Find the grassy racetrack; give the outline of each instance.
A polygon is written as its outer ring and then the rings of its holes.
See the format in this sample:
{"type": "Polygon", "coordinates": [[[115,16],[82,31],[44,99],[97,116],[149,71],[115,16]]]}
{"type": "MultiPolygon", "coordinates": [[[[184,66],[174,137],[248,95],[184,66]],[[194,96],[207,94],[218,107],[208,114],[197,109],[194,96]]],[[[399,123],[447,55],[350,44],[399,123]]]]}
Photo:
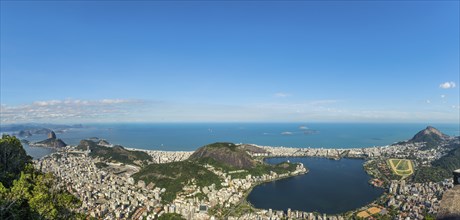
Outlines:
{"type": "Polygon", "coordinates": [[[414,173],[412,161],[411,160],[403,159],[389,159],[388,162],[392,171],[397,175],[401,176],[406,177],[414,173]]]}

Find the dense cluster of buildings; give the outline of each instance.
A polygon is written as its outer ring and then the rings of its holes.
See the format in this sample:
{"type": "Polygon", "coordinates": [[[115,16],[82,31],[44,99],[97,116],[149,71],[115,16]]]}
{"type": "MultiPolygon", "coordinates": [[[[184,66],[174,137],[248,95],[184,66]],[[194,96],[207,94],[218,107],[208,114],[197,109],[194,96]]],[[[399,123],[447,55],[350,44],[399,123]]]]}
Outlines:
{"type": "Polygon", "coordinates": [[[258,146],[267,151],[269,156],[276,157],[290,157],[294,156],[303,157],[322,157],[334,159],[339,159],[344,157],[353,158],[378,157],[382,154],[382,149],[387,148],[387,147],[358,148],[340,149],[315,148],[300,148],[280,147],[262,146],[258,146]]]}
{"type": "MultiPolygon", "coordinates": [[[[253,176],[249,174],[243,179],[233,178],[229,175],[217,169],[210,165],[205,166],[207,169],[219,176],[223,181],[219,190],[215,185],[201,188],[193,184],[184,187],[184,193],[179,194],[172,204],[164,206],[164,210],[171,212],[180,214],[188,219],[212,219],[214,217],[206,212],[209,208],[218,206],[229,209],[233,209],[238,204],[245,200],[245,196],[249,189],[262,182],[266,182],[290,176],[293,176],[305,173],[307,171],[303,164],[299,163],[294,171],[282,174],[278,174],[274,172],[260,176],[253,176]],[[195,199],[197,194],[202,194],[205,198],[200,200],[195,199]]],[[[256,215],[259,217],[266,216],[264,215],[256,215]]]]}
{"type": "MultiPolygon", "coordinates": [[[[142,180],[136,183],[130,176],[138,167],[118,164],[108,164],[115,168],[100,170],[96,165],[100,161],[96,158],[89,158],[87,152],[72,151],[58,152],[35,163],[42,171],[54,173],[68,190],[80,198],[84,204],[79,210],[87,213],[94,217],[112,219],[141,218],[152,219],[165,213],[177,213],[187,219],[217,219],[213,216],[224,216],[229,219],[237,219],[231,216],[239,205],[243,204],[246,196],[252,187],[260,183],[301,174],[307,172],[303,164],[299,164],[293,172],[283,174],[271,173],[260,176],[247,175],[241,179],[233,178],[230,173],[226,173],[209,165],[204,166],[210,171],[216,174],[223,180],[221,186],[213,186],[199,187],[192,183],[184,187],[171,204],[161,204],[161,194],[165,189],[155,188],[153,184],[146,185],[142,180]],[[214,213],[220,210],[215,208],[227,209],[226,213],[214,213]]],[[[321,157],[334,159],[347,158],[404,158],[417,157],[421,164],[429,163],[446,153],[445,148],[440,147],[428,150],[421,150],[422,145],[416,143],[404,144],[380,147],[342,149],[274,147],[252,145],[263,150],[253,153],[253,157],[290,157],[294,156],[321,157]]],[[[400,219],[422,219],[426,213],[434,214],[438,211],[441,197],[444,191],[452,187],[452,182],[446,181],[439,183],[407,183],[403,180],[391,182],[385,195],[386,207],[396,210],[400,219]]],[[[238,218],[243,219],[281,219],[285,218],[322,220],[331,219],[341,220],[347,217],[340,215],[330,215],[292,210],[282,211],[256,209],[252,212],[240,213],[238,218]]],[[[165,163],[185,160],[194,152],[188,151],[163,151],[141,150],[153,157],[151,163],[165,163]]],[[[247,172],[241,169],[232,173],[247,172]]]]}
{"type": "MultiPolygon", "coordinates": [[[[207,213],[209,208],[217,206],[227,208],[233,207],[245,199],[245,194],[252,187],[259,183],[301,174],[307,172],[303,164],[298,164],[295,171],[283,174],[278,174],[274,172],[260,176],[247,175],[245,179],[234,179],[228,174],[210,165],[204,166],[224,180],[219,188],[214,185],[201,188],[193,184],[185,186],[182,193],[179,193],[173,203],[166,205],[161,205],[161,194],[166,189],[155,188],[153,184],[147,185],[142,181],[135,183],[129,171],[120,169],[100,169],[95,165],[100,162],[100,159],[88,157],[86,151],[79,152],[74,150],[65,152],[57,152],[38,161],[35,165],[44,172],[50,172],[57,176],[63,186],[70,192],[77,196],[83,203],[82,207],[78,210],[97,218],[112,219],[121,219],[146,217],[148,219],[152,219],[165,213],[177,213],[188,219],[210,219],[215,217],[207,213]],[[198,199],[197,193],[203,195],[202,199],[198,199]]],[[[150,151],[150,155],[155,158],[163,158],[173,161],[186,159],[187,152],[180,152],[176,155],[172,152],[150,151]]],[[[265,217],[271,215],[276,216],[276,214],[262,213],[265,217]]],[[[133,169],[126,165],[121,165],[126,169],[133,169]]],[[[110,167],[118,165],[109,163],[110,167]]]]}
{"type": "Polygon", "coordinates": [[[342,220],[347,219],[340,215],[334,215],[322,214],[310,212],[296,211],[292,211],[288,208],[287,212],[281,211],[275,211],[271,209],[266,210],[260,210],[254,213],[247,213],[238,218],[234,217],[230,217],[229,220],[245,219],[252,220],[270,220],[293,219],[298,219],[319,220],[342,220]]]}
{"type": "Polygon", "coordinates": [[[193,153],[193,151],[164,151],[150,150],[146,150],[130,149],[133,150],[144,151],[152,157],[152,162],[160,164],[161,163],[168,163],[172,162],[181,161],[188,159],[193,153]]]}
{"type": "Polygon", "coordinates": [[[299,148],[283,147],[261,146],[253,145],[263,149],[266,151],[265,156],[272,157],[290,157],[294,156],[303,157],[321,157],[334,159],[347,158],[376,158],[380,157],[393,158],[417,158],[417,161],[420,161],[420,164],[428,164],[446,154],[449,149],[441,145],[434,148],[423,150],[422,147],[426,145],[422,143],[402,143],[400,144],[362,148],[331,149],[325,148],[299,148]]]}
{"type": "Polygon", "coordinates": [[[147,216],[149,213],[152,217],[160,210],[161,194],[165,189],[151,187],[141,187],[137,184],[135,184],[133,179],[123,174],[108,173],[96,167],[95,163],[100,162],[96,159],[88,157],[83,152],[67,154],[58,152],[42,159],[37,162],[36,166],[44,172],[50,172],[54,174],[61,181],[59,181],[67,190],[75,195],[82,201],[82,205],[79,211],[87,213],[92,217],[108,219],[127,219],[130,213],[141,216],[147,216]]]}
{"type": "Polygon", "coordinates": [[[453,187],[453,182],[449,180],[437,183],[430,182],[426,183],[408,183],[404,180],[397,181],[393,180],[389,188],[389,198],[387,203],[387,207],[391,207],[399,211],[398,218],[403,219],[424,219],[425,215],[428,214],[435,216],[440,207],[440,201],[444,192],[453,187]]]}

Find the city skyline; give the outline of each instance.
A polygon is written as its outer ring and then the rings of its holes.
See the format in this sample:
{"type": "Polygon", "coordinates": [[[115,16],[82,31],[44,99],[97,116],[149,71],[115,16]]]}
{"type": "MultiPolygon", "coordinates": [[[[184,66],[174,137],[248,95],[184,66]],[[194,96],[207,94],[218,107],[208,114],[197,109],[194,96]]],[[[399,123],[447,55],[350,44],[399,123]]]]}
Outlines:
{"type": "Polygon", "coordinates": [[[119,1],[23,2],[1,1],[1,108],[0,123],[44,122],[59,123],[92,122],[256,122],[415,122],[426,123],[443,122],[458,123],[460,119],[459,60],[459,1],[421,2],[387,2],[337,1],[318,2],[278,1],[220,2],[199,1],[149,2],[145,1],[129,2],[119,1]]]}

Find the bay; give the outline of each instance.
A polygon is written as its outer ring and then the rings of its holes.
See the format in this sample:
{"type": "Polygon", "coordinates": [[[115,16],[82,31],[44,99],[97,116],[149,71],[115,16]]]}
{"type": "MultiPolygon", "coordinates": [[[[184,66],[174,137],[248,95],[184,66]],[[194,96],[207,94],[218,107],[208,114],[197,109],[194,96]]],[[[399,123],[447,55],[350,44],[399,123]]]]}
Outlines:
{"type": "MultiPolygon", "coordinates": [[[[192,151],[204,145],[216,142],[251,143],[266,146],[302,147],[323,148],[353,148],[389,145],[396,142],[412,138],[414,134],[425,128],[428,124],[401,124],[379,123],[302,123],[297,123],[125,123],[103,124],[88,124],[81,128],[74,128],[68,129],[63,133],[57,133],[57,137],[62,139],[68,144],[77,146],[80,140],[95,137],[105,139],[112,143],[132,148],[156,150],[182,151],[192,151]]],[[[459,124],[430,124],[449,135],[459,135],[459,124]]],[[[37,141],[47,139],[46,135],[34,135],[26,139],[30,141],[37,141]]]]}

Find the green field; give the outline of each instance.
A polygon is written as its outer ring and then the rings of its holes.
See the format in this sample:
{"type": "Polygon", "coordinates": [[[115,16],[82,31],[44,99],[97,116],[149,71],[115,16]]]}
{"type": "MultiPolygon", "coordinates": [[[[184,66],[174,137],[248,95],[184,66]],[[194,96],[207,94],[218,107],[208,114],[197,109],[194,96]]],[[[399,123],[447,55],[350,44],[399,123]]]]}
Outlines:
{"type": "Polygon", "coordinates": [[[403,159],[389,159],[388,162],[391,169],[395,174],[404,177],[406,177],[414,173],[412,161],[411,160],[403,159]]]}

